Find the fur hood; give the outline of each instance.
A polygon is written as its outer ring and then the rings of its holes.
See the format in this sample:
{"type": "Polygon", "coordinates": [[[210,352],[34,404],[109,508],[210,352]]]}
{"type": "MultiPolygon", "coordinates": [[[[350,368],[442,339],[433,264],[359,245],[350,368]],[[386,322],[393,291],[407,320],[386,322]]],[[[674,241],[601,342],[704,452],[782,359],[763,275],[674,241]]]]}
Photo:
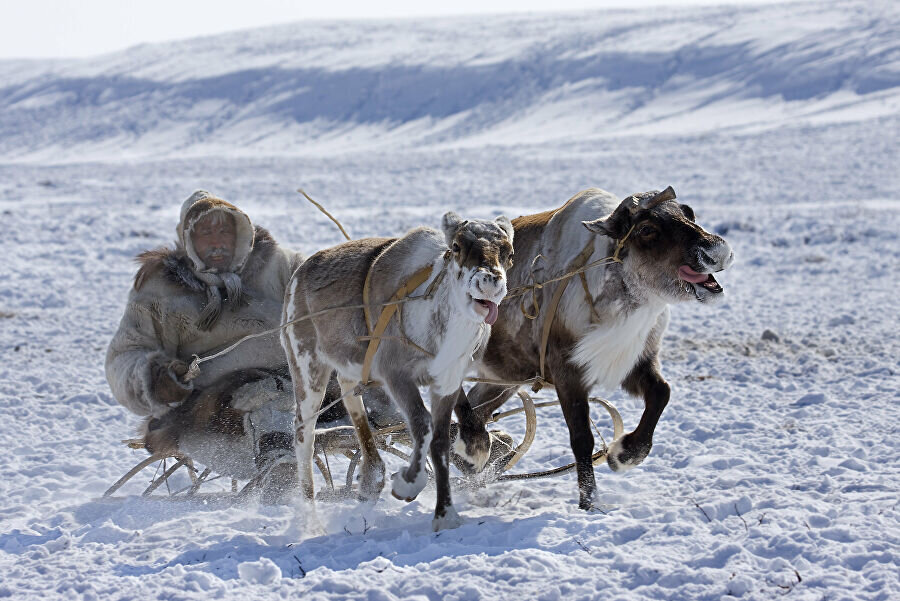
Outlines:
{"type": "Polygon", "coordinates": [[[162,249],[139,255],[138,260],[142,266],[136,277],[135,289],[139,290],[147,277],[163,268],[167,278],[175,283],[206,294],[207,302],[197,321],[198,328],[205,331],[210,330],[218,320],[226,306],[232,309],[245,305],[244,287],[253,277],[256,266],[250,266],[252,256],[256,255],[254,263],[264,263],[271,251],[262,240],[257,241],[257,232],[246,214],[235,206],[202,190],[197,190],[183,203],[179,223],[176,229],[178,237],[175,250],[162,249]],[[233,217],[235,226],[235,242],[234,255],[230,264],[223,269],[207,267],[195,251],[191,235],[194,227],[201,218],[215,211],[223,212],[233,217]],[[253,253],[258,243],[261,252],[253,253]]]}
{"type": "Polygon", "coordinates": [[[203,190],[196,190],[182,205],[179,222],[176,228],[177,242],[178,248],[183,249],[197,271],[208,270],[205,265],[195,252],[191,238],[191,233],[195,224],[205,216],[213,211],[220,211],[233,215],[236,229],[236,239],[234,256],[231,265],[225,271],[240,273],[253,249],[255,241],[253,225],[248,216],[234,205],[203,190]]]}
{"type": "MultiPolygon", "coordinates": [[[[164,247],[144,252],[135,257],[140,266],[134,280],[134,289],[139,291],[147,280],[159,274],[175,284],[200,293],[205,293],[207,285],[196,276],[198,258],[191,257],[192,249],[177,243],[175,249],[164,247]]],[[[260,226],[253,226],[249,239],[253,241],[243,260],[240,275],[249,282],[253,280],[268,263],[277,246],[275,241],[266,229],[260,226]]],[[[193,218],[191,225],[197,220],[193,218]]],[[[183,231],[180,224],[178,230],[183,231]]],[[[189,235],[185,236],[189,241],[189,235]]]]}

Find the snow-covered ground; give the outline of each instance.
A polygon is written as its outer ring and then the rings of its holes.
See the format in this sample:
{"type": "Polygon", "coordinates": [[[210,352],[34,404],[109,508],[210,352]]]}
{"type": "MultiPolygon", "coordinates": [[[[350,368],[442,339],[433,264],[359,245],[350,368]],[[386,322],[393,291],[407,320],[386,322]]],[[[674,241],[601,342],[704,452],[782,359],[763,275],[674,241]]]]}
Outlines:
{"type": "MultiPolygon", "coordinates": [[[[313,598],[318,599],[723,599],[900,599],[900,445],[897,441],[900,230],[900,41],[897,3],[819,2],[777,6],[674,9],[404,22],[301,24],[138,48],[89,60],[0,62],[0,449],[0,598],[87,599],[313,598]],[[738,260],[720,279],[730,296],[719,306],[678,305],[664,343],[663,369],[674,390],[646,464],[621,476],[597,467],[605,512],[578,511],[574,476],[454,491],[465,526],[436,534],[430,532],[433,489],[407,505],[385,494],[373,508],[347,501],[318,504],[326,536],[311,536],[301,508],[172,503],[139,499],[140,481],[125,487],[126,500],[99,501],[101,493],[143,455],[121,446],[139,421],[112,399],[103,376],[104,350],[120,318],[138,251],[171,242],[182,198],[201,186],[234,201],[286,245],[310,252],[341,241],[336,228],[293,191],[300,185],[335,212],[354,236],[397,233],[418,224],[436,224],[446,208],[472,216],[517,215],[558,206],[579,189],[597,185],[623,195],[669,185],[696,210],[699,222],[729,239],[738,260]]],[[[541,410],[538,439],[516,470],[542,469],[571,461],[565,426],[559,410],[541,410]]],[[[615,402],[632,428],[642,408],[621,394],[597,390],[615,402]]]]}

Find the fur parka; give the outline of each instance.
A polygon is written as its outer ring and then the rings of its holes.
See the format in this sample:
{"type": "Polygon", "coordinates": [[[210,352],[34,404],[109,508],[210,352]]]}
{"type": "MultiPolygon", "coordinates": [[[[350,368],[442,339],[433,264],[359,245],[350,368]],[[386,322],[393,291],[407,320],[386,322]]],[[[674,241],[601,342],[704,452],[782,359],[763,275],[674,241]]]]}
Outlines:
{"type": "Polygon", "coordinates": [[[280,322],[285,288],[293,272],[303,260],[300,255],[280,247],[265,229],[251,224],[249,218],[235,206],[200,191],[186,201],[177,231],[176,248],[163,248],[142,253],[137,259],[140,264],[119,328],[109,346],[106,358],[106,375],[114,396],[123,405],[138,415],[159,417],[197,388],[202,390],[236,371],[255,368],[286,369],[286,361],[277,333],[246,341],[228,354],[203,364],[200,375],[189,383],[182,381],[183,368],[196,355],[203,356],[215,353],[244,336],[277,327],[280,322]],[[240,279],[240,296],[230,300],[224,288],[214,292],[223,296],[222,309],[211,322],[203,320],[204,310],[211,301],[207,274],[190,245],[190,229],[205,213],[213,210],[224,210],[235,215],[238,228],[235,257],[230,270],[240,279]]]}

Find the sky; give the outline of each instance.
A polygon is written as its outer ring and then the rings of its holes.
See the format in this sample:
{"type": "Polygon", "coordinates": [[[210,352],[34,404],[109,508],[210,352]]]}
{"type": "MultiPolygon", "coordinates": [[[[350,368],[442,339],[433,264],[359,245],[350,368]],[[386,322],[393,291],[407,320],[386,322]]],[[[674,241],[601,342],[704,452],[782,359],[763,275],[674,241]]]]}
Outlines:
{"type": "Polygon", "coordinates": [[[381,0],[377,2],[354,0],[329,0],[325,2],[278,0],[159,0],[152,1],[118,0],[0,0],[0,58],[68,58],[89,56],[119,50],[142,43],[153,43],[304,20],[394,18],[474,14],[562,11],[618,7],[644,7],[658,5],[745,4],[763,2],[767,0],[456,0],[452,3],[431,3],[418,0],[381,0]]]}

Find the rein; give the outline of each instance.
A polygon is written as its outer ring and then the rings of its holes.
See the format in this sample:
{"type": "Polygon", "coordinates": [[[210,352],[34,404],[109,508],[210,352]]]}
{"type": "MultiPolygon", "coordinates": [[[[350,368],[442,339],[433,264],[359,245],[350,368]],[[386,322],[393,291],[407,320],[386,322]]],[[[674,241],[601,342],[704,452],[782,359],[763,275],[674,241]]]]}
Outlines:
{"type": "MultiPolygon", "coordinates": [[[[189,381],[199,376],[200,372],[199,366],[203,363],[213,360],[230,352],[246,341],[276,333],[291,325],[336,311],[345,310],[356,310],[363,309],[367,306],[363,304],[355,304],[326,308],[289,321],[268,330],[244,336],[224,349],[216,353],[202,357],[194,355],[189,368],[183,379],[189,381]]],[[[429,300],[431,296],[424,294],[389,301],[383,304],[387,307],[399,305],[408,302],[418,300],[429,300]]]]}

